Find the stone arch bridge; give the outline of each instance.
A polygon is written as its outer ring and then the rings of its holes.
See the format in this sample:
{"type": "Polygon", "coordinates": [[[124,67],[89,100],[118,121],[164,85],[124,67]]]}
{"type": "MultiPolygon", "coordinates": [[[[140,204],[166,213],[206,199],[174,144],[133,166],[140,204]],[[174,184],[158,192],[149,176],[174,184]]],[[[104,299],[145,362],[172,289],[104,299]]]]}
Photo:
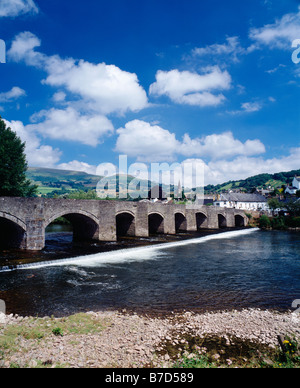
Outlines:
{"type": "Polygon", "coordinates": [[[215,229],[248,226],[248,219],[243,211],[235,209],[224,209],[211,206],[200,206],[196,207],[181,205],[141,202],[86,200],[48,199],[38,198],[16,198],[0,197],[0,245],[11,248],[34,250],[42,250],[45,245],[45,231],[47,226],[59,217],[64,217],[72,223],[74,239],[81,240],[116,241],[119,236],[126,236],[147,237],[155,233],[175,234],[181,231],[193,232],[202,229],[215,229]]]}

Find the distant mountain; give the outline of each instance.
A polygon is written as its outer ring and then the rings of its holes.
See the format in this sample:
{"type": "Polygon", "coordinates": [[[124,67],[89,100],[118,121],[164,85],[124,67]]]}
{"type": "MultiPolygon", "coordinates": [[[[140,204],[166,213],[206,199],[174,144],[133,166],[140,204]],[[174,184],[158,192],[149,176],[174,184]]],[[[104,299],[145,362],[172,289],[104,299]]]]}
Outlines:
{"type": "MultiPolygon", "coordinates": [[[[97,184],[102,177],[85,173],[85,172],[72,171],[43,168],[28,168],[27,175],[38,187],[38,191],[39,195],[51,196],[56,193],[61,194],[79,190],[95,190],[97,184]]],[[[230,181],[217,185],[209,185],[205,186],[205,194],[219,193],[225,191],[236,189],[244,190],[248,192],[256,188],[279,188],[283,185],[291,184],[294,176],[300,176],[300,169],[287,172],[282,172],[274,174],[262,174],[251,177],[244,180],[234,181],[230,181]]],[[[111,182],[110,187],[114,190],[114,183],[116,191],[124,192],[127,188],[125,184],[119,184],[119,175],[116,177],[111,177],[111,182]]],[[[127,186],[135,178],[128,175],[127,180],[127,186]]],[[[145,187],[151,187],[150,181],[143,181],[145,187]]],[[[168,188],[163,184],[163,191],[168,188]]],[[[177,190],[176,185],[174,190],[177,190]]],[[[171,186],[171,191],[174,189],[171,186]]]]}
{"type": "Polygon", "coordinates": [[[101,177],[93,175],[88,174],[84,172],[61,170],[56,169],[40,168],[35,168],[29,167],[27,173],[28,178],[35,183],[38,187],[38,193],[42,195],[47,195],[57,191],[62,193],[62,192],[78,190],[84,190],[95,189],[96,186],[101,177]]]}
{"type": "MultiPolygon", "coordinates": [[[[86,191],[91,190],[95,190],[99,181],[103,177],[89,174],[83,172],[63,170],[43,168],[34,168],[30,167],[27,172],[27,176],[32,182],[38,186],[38,195],[41,195],[50,197],[56,194],[60,195],[75,191],[81,190],[86,191]]],[[[109,187],[113,192],[127,192],[128,185],[135,178],[131,176],[127,176],[126,184],[123,179],[120,179],[121,175],[117,175],[109,178],[108,177],[109,187]]],[[[148,193],[148,188],[151,187],[150,181],[144,180],[142,182],[145,189],[142,195],[146,197],[148,193]]]]}
{"type": "Polygon", "coordinates": [[[244,190],[248,192],[256,188],[262,189],[271,187],[275,189],[280,188],[284,185],[291,184],[293,179],[295,175],[300,176],[300,169],[298,170],[294,170],[287,172],[282,172],[274,174],[261,174],[250,177],[244,180],[234,181],[229,181],[222,184],[216,185],[209,185],[205,186],[205,191],[207,194],[231,190],[236,189],[244,190]]]}

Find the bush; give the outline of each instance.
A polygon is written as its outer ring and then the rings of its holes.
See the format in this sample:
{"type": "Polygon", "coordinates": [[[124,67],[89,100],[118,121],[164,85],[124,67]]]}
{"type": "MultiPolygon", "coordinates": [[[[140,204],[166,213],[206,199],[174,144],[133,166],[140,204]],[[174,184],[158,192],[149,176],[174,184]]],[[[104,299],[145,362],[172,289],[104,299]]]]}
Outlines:
{"type": "Polygon", "coordinates": [[[286,219],[286,224],[288,227],[297,228],[295,227],[300,227],[300,217],[290,217],[286,219]]]}
{"type": "Polygon", "coordinates": [[[276,217],[272,219],[272,228],[275,229],[286,229],[286,226],[284,217],[276,217]]]}
{"type": "Polygon", "coordinates": [[[263,229],[271,228],[271,223],[270,219],[266,215],[262,215],[259,220],[259,227],[263,229]]]}

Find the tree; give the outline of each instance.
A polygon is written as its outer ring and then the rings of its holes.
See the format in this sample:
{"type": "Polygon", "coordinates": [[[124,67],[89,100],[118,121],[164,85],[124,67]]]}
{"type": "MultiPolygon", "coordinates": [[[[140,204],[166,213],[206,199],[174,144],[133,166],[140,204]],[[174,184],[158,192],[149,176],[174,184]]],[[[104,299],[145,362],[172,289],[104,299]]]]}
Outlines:
{"type": "Polygon", "coordinates": [[[26,157],[24,152],[25,148],[25,143],[23,143],[16,133],[11,130],[11,128],[7,127],[0,115],[0,196],[29,197],[36,196],[37,186],[31,184],[31,181],[27,179],[26,175],[27,167],[26,157]]]}
{"type": "Polygon", "coordinates": [[[287,211],[292,217],[296,217],[300,216],[300,200],[295,200],[297,201],[291,201],[286,204],[285,207],[287,211]]]}
{"type": "Polygon", "coordinates": [[[273,198],[268,200],[268,205],[271,210],[275,211],[277,209],[281,209],[282,207],[282,205],[277,198],[273,198]]]}

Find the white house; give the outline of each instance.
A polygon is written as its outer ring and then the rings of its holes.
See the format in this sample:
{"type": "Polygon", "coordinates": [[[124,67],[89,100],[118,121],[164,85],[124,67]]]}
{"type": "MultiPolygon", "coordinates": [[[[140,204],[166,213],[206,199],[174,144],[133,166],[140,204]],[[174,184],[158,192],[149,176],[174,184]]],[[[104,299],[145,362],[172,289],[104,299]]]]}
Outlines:
{"type": "Polygon", "coordinates": [[[259,194],[230,193],[228,194],[221,194],[220,199],[214,202],[214,205],[217,206],[227,208],[232,208],[244,210],[261,211],[269,211],[269,208],[267,200],[265,197],[259,194]]]}
{"type": "Polygon", "coordinates": [[[285,193],[292,195],[295,195],[298,190],[300,190],[300,177],[295,176],[292,183],[292,186],[287,186],[285,193]]]}

